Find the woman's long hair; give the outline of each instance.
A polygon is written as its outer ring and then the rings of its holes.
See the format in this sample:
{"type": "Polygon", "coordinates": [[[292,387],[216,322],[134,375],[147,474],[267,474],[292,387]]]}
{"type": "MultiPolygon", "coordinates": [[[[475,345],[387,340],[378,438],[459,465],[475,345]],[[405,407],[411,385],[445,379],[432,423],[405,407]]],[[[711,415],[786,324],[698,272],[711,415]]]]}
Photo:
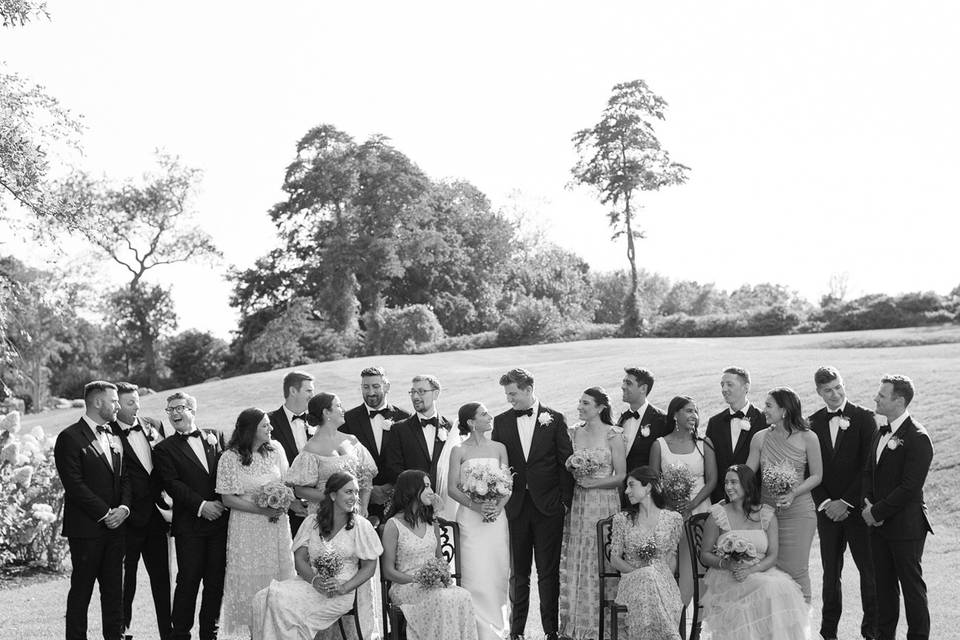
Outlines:
{"type": "Polygon", "coordinates": [[[324,422],[323,411],[332,409],[333,405],[333,400],[337,397],[333,394],[321,392],[313,396],[308,402],[306,419],[308,423],[313,426],[321,426],[324,422]]]}
{"type": "MultiPolygon", "coordinates": [[[[334,519],[334,502],[332,496],[350,482],[356,480],[355,476],[345,471],[337,471],[328,477],[324,489],[324,499],[320,502],[316,516],[316,526],[323,537],[329,536],[333,529],[334,519]]],[[[354,515],[359,505],[359,502],[351,512],[347,512],[346,530],[352,529],[354,525],[354,515]]]]}
{"type": "Polygon", "coordinates": [[[478,410],[481,405],[479,402],[470,402],[461,406],[458,412],[458,420],[457,427],[460,434],[466,436],[470,434],[472,430],[467,421],[475,418],[478,410]]]}
{"type": "Polygon", "coordinates": [[[726,475],[730,472],[734,472],[738,477],[744,496],[742,503],[743,511],[747,518],[753,520],[762,505],[760,487],[756,474],[750,467],[745,464],[736,464],[730,466],[722,476],[724,483],[726,475]]]}
{"type": "MultiPolygon", "coordinates": [[[[257,408],[247,408],[240,413],[236,421],[234,430],[228,443],[227,448],[237,453],[243,466],[249,466],[253,459],[253,445],[257,430],[259,425],[266,416],[265,412],[257,408]]],[[[261,444],[256,451],[265,457],[274,449],[270,441],[261,444]]]]}
{"type": "Polygon", "coordinates": [[[402,519],[411,527],[415,527],[421,522],[432,523],[434,519],[433,507],[422,504],[420,497],[425,488],[424,481],[428,476],[423,470],[409,469],[400,473],[394,486],[393,507],[394,513],[401,514],[402,519]]]}
{"type": "Polygon", "coordinates": [[[598,406],[602,405],[604,409],[601,409],[599,417],[602,423],[612,426],[611,407],[610,397],[602,387],[596,386],[586,389],[583,393],[591,397],[598,406]]]}
{"type": "MultiPolygon", "coordinates": [[[[677,429],[677,423],[676,414],[689,404],[696,402],[689,396],[676,396],[670,402],[668,406],[665,422],[667,433],[671,433],[677,429]]],[[[703,442],[704,446],[709,446],[704,439],[698,436],[699,422],[699,413],[697,422],[691,433],[691,437],[694,443],[696,450],[704,457],[704,448],[699,445],[703,442]]]]}
{"type": "MultiPolygon", "coordinates": [[[[651,466],[643,465],[628,472],[627,477],[639,481],[642,485],[651,487],[651,498],[655,506],[660,509],[664,508],[665,501],[660,489],[660,474],[655,471],[651,466]]],[[[630,504],[626,510],[632,522],[636,522],[639,510],[639,504],[630,504]]]]}
{"type": "Polygon", "coordinates": [[[776,387],[767,393],[774,401],[785,412],[783,423],[788,435],[796,431],[805,431],[809,429],[808,423],[803,416],[800,399],[794,391],[788,387],[776,387]]]}

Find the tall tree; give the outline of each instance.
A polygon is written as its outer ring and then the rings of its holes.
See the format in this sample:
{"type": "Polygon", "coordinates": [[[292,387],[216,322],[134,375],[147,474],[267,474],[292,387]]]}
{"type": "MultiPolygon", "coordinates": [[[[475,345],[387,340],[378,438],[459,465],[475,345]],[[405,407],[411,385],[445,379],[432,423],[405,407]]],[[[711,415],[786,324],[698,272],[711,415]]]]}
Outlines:
{"type": "Polygon", "coordinates": [[[642,79],[615,85],[599,122],[591,128],[580,130],[572,138],[579,158],[572,170],[575,183],[590,186],[599,193],[601,203],[613,205],[608,215],[610,226],[615,230],[612,240],[626,235],[628,260],[630,267],[630,286],[625,303],[623,329],[625,335],[636,335],[641,327],[638,305],[638,279],[635,241],[646,236],[638,227],[636,217],[639,206],[634,202],[637,191],[656,191],[665,186],[680,184],[686,181],[689,167],[671,161],[668,151],[664,150],[654,132],[653,120],[663,120],[667,102],[651,91],[642,79]]]}

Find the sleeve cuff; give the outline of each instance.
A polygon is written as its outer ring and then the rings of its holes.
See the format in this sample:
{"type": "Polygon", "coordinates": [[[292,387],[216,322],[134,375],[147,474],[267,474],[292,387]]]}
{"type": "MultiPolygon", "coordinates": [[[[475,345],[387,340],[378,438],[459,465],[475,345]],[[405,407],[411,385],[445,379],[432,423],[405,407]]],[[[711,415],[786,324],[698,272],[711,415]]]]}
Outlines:
{"type": "Polygon", "coordinates": [[[197,512],[197,518],[201,517],[203,507],[206,503],[208,501],[201,501],[200,505],[197,512]]]}
{"type": "Polygon", "coordinates": [[[819,512],[824,510],[826,506],[830,501],[830,499],[826,499],[820,503],[817,507],[817,511],[819,512]]]}
{"type": "Polygon", "coordinates": [[[126,505],[119,505],[119,507],[117,507],[126,511],[126,515],[129,516],[130,514],[130,508],[126,505]]]}

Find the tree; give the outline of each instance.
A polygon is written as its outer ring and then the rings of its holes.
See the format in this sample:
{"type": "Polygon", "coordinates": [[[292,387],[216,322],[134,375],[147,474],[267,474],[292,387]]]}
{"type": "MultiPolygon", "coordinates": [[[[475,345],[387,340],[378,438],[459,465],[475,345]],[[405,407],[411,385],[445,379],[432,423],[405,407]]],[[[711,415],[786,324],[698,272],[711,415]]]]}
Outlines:
{"type": "Polygon", "coordinates": [[[160,388],[162,373],[161,360],[158,356],[156,346],[160,338],[177,328],[178,322],[169,288],[138,281],[135,285],[121,287],[113,291],[108,298],[105,315],[109,329],[109,341],[103,355],[103,365],[105,369],[116,373],[117,377],[156,389],[160,388]]]}
{"type": "Polygon", "coordinates": [[[191,329],[180,333],[170,338],[166,345],[166,362],[170,372],[170,385],[180,387],[199,383],[222,374],[228,351],[227,343],[208,332],[203,332],[191,329]]]}
{"type": "Polygon", "coordinates": [[[158,389],[160,381],[160,365],[156,352],[156,342],[166,329],[175,327],[176,319],[170,317],[169,291],[144,283],[144,277],[156,267],[195,260],[212,259],[221,256],[209,235],[193,223],[194,213],[188,204],[200,177],[200,171],[182,165],[178,158],[162,153],[157,153],[159,172],[145,174],[142,186],[131,182],[116,186],[81,173],[64,182],[62,190],[67,200],[84,202],[87,214],[86,222],[77,229],[88,241],[128,272],[130,278],[124,295],[116,295],[113,301],[122,315],[117,319],[126,329],[137,336],[148,385],[158,389]]]}
{"type": "Polygon", "coordinates": [[[636,191],[656,191],[663,187],[685,183],[690,168],[671,161],[669,153],[663,149],[654,132],[652,120],[663,120],[667,103],[649,89],[643,79],[616,85],[599,122],[591,128],[578,131],[572,138],[579,158],[572,170],[574,183],[586,185],[598,191],[601,203],[613,205],[608,215],[610,226],[615,230],[612,240],[626,235],[628,260],[630,267],[630,286],[625,302],[623,328],[625,335],[637,335],[641,327],[638,307],[638,281],[635,240],[645,237],[635,221],[638,207],[634,202],[636,191]]]}
{"type": "Polygon", "coordinates": [[[49,14],[46,9],[46,1],[35,2],[30,0],[0,0],[0,19],[3,27],[18,26],[22,26],[35,17],[44,16],[49,18],[49,14]]]}
{"type": "Polygon", "coordinates": [[[597,302],[592,287],[588,263],[572,252],[549,243],[532,250],[523,252],[511,264],[511,273],[506,285],[502,303],[507,308],[524,298],[551,301],[561,318],[577,322],[591,322],[597,302]]]}
{"type": "Polygon", "coordinates": [[[678,281],[671,288],[664,298],[659,308],[659,314],[665,316],[682,313],[693,316],[700,316],[709,314],[720,313],[726,311],[728,298],[725,292],[717,289],[713,283],[701,284],[695,281],[678,281]]]}

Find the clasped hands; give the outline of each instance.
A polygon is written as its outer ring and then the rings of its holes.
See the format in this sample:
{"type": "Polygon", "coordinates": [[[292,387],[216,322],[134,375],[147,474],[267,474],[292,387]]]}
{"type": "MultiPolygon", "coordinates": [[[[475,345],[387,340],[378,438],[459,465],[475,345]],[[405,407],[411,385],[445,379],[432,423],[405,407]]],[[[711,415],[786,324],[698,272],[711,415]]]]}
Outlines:
{"type": "Polygon", "coordinates": [[[753,571],[753,565],[738,561],[732,563],[727,567],[731,572],[736,580],[739,582],[743,582],[753,571]]]}
{"type": "Polygon", "coordinates": [[[318,583],[316,575],[312,581],[311,579],[311,584],[316,591],[328,598],[332,598],[345,594],[341,589],[343,583],[333,578],[329,578],[318,583]]]}
{"type": "Polygon", "coordinates": [[[796,496],[793,490],[792,490],[778,497],[776,501],[776,506],[779,508],[789,508],[796,497],[796,496]]]}
{"type": "Polygon", "coordinates": [[[105,525],[108,529],[117,529],[129,515],[129,510],[124,508],[116,507],[109,510],[106,515],[102,520],[105,525]]]}
{"type": "Polygon", "coordinates": [[[865,505],[861,512],[862,517],[867,526],[878,527],[883,525],[884,521],[878,521],[873,517],[871,509],[872,509],[873,505],[867,498],[864,498],[864,503],[865,505]]]}
{"type": "Polygon", "coordinates": [[[209,521],[213,521],[219,518],[227,509],[219,500],[214,501],[205,501],[200,510],[200,516],[209,521]]]}
{"type": "Polygon", "coordinates": [[[849,505],[842,500],[831,500],[823,507],[823,512],[831,521],[840,522],[846,519],[849,515],[849,505]]]}

